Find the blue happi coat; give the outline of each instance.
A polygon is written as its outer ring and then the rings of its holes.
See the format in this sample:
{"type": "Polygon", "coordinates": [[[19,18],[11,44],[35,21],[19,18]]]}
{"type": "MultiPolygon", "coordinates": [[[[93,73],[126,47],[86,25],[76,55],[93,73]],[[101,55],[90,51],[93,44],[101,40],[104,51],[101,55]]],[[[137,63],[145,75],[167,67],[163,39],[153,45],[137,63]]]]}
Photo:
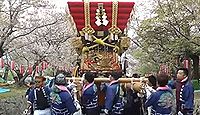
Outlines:
{"type": "Polygon", "coordinates": [[[43,110],[47,108],[50,108],[50,89],[47,87],[42,87],[40,88],[35,88],[31,90],[28,96],[28,103],[32,104],[33,109],[36,110],[43,110]]]}
{"type": "MultiPolygon", "coordinates": [[[[75,112],[77,111],[75,106],[73,102],[73,99],[70,93],[67,88],[63,88],[61,91],[61,89],[57,89],[56,86],[53,90],[53,91],[51,95],[52,99],[52,115],[71,115],[75,112]]],[[[63,87],[65,87],[64,85],[63,87]]]]}
{"type": "Polygon", "coordinates": [[[176,97],[177,105],[176,103],[177,107],[177,112],[181,111],[181,112],[186,114],[188,115],[192,115],[194,106],[194,89],[192,84],[188,77],[183,80],[181,81],[173,81],[169,82],[168,86],[174,89],[175,87],[176,89],[176,97]]]}
{"type": "Polygon", "coordinates": [[[150,97],[149,97],[145,103],[145,107],[147,107],[152,106],[151,110],[151,114],[154,115],[173,115],[173,111],[175,102],[175,97],[174,97],[172,92],[171,89],[166,86],[167,87],[158,87],[156,91],[157,92],[152,93],[150,97]]]}
{"type": "Polygon", "coordinates": [[[82,104],[85,108],[86,109],[93,109],[98,107],[98,102],[97,89],[96,85],[93,83],[95,82],[92,83],[88,85],[83,87],[82,98],[82,104]]]}
{"type": "Polygon", "coordinates": [[[122,102],[122,98],[120,96],[120,85],[118,81],[114,81],[112,82],[107,86],[106,91],[106,96],[105,105],[105,109],[107,109],[110,113],[112,115],[122,115],[124,110],[124,103],[122,102]]]}

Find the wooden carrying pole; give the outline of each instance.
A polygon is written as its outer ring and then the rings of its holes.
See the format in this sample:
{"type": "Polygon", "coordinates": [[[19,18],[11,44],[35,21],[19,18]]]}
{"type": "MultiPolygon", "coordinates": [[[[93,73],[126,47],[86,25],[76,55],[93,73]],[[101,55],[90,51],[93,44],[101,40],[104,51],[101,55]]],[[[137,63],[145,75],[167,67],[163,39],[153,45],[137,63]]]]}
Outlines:
{"type": "MultiPolygon", "coordinates": [[[[145,82],[148,80],[145,78],[120,78],[117,80],[121,83],[125,83],[138,82],[145,82]]],[[[104,82],[109,82],[110,81],[109,78],[96,78],[94,79],[95,83],[104,82]]],[[[70,78],[66,78],[66,80],[80,81],[83,79],[81,78],[74,77],[70,78]]]]}

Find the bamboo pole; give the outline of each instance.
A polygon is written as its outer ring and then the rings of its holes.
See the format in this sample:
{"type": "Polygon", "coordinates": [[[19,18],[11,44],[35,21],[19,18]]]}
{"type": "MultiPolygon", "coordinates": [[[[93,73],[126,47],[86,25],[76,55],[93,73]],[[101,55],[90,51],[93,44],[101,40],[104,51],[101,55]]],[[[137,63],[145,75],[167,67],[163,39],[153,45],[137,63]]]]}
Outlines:
{"type": "MultiPolygon", "coordinates": [[[[138,82],[146,82],[147,80],[147,78],[120,78],[117,80],[121,83],[125,83],[138,82]]],[[[110,82],[109,78],[94,78],[95,83],[104,82],[110,82]]],[[[83,79],[81,78],[74,77],[70,78],[66,78],[66,80],[80,81],[83,79]]]]}

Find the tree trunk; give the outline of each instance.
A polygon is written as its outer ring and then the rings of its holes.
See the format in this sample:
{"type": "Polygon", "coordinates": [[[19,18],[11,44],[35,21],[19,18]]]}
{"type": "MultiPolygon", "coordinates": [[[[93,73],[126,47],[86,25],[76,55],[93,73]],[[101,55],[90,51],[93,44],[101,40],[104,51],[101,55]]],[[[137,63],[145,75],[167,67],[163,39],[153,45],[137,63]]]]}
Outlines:
{"type": "Polygon", "coordinates": [[[193,69],[192,78],[195,79],[200,79],[199,72],[199,56],[197,55],[192,55],[191,57],[193,61],[193,69]]]}
{"type": "Polygon", "coordinates": [[[4,42],[1,42],[0,45],[0,59],[2,57],[4,53],[3,46],[4,42]]]}

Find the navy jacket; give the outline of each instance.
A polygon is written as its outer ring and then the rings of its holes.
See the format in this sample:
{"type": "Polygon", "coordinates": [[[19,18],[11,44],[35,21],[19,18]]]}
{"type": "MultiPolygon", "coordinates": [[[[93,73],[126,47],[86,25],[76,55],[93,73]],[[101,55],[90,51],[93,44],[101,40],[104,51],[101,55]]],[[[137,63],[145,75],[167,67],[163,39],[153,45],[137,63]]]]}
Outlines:
{"type": "Polygon", "coordinates": [[[83,86],[82,99],[82,105],[87,109],[91,109],[99,107],[98,106],[98,102],[97,89],[96,85],[93,83],[92,83],[88,85],[84,87],[83,86]]]}
{"type": "Polygon", "coordinates": [[[147,100],[145,103],[146,108],[147,107],[152,106],[152,110],[151,111],[153,115],[171,115],[174,107],[175,101],[175,99],[171,90],[171,89],[166,86],[167,87],[158,87],[156,92],[152,93],[152,94],[147,100]]]}
{"type": "Polygon", "coordinates": [[[121,99],[119,94],[120,90],[120,86],[118,82],[119,81],[114,81],[112,82],[107,86],[106,91],[106,96],[105,105],[105,109],[106,109],[110,112],[112,113],[110,114],[123,114],[124,107],[124,103],[122,101],[122,97],[121,99]]]}
{"type": "Polygon", "coordinates": [[[174,88],[172,89],[176,88],[176,94],[177,108],[177,112],[180,111],[186,113],[191,113],[193,112],[194,104],[194,90],[193,86],[191,82],[187,77],[185,80],[181,81],[172,81],[168,83],[169,87],[174,88]]]}
{"type": "Polygon", "coordinates": [[[36,109],[42,109],[49,108],[50,106],[50,89],[47,87],[43,87],[41,88],[35,88],[31,90],[28,96],[28,103],[32,104],[33,108],[36,109]],[[39,91],[40,93],[40,94],[38,93],[39,91]],[[41,99],[43,100],[40,100],[41,99]]]}
{"type": "Polygon", "coordinates": [[[57,93],[57,95],[52,95],[52,114],[55,115],[71,115],[75,112],[77,111],[73,101],[73,99],[70,93],[67,89],[66,87],[66,90],[62,90],[61,92],[57,93]]]}

